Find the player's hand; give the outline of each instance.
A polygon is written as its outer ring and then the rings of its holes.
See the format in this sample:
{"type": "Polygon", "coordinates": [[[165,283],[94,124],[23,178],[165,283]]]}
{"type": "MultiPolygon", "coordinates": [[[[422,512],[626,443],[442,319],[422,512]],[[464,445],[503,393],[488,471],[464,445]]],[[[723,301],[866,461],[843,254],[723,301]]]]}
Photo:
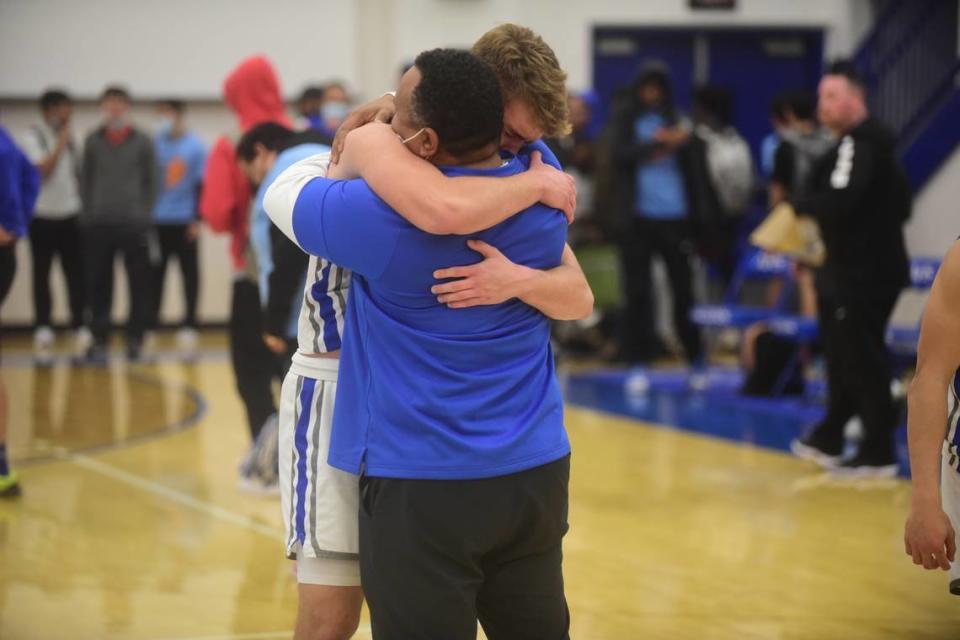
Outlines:
{"type": "Polygon", "coordinates": [[[531,154],[530,170],[541,182],[542,193],[541,202],[550,207],[562,210],[570,224],[574,221],[577,201],[577,193],[575,183],[571,176],[544,163],[540,152],[536,151],[531,154]]]}
{"type": "Polygon", "coordinates": [[[928,570],[941,569],[947,571],[954,560],[956,551],[955,532],[947,515],[939,505],[933,504],[926,507],[913,507],[905,525],[905,551],[907,555],[912,556],[914,564],[921,565],[928,570]]]}
{"type": "Polygon", "coordinates": [[[186,229],[186,237],[189,242],[195,242],[199,236],[200,232],[200,222],[195,222],[188,225],[186,229]]]}
{"type": "Polygon", "coordinates": [[[532,270],[527,267],[513,263],[494,247],[480,240],[468,240],[468,247],[484,256],[484,260],[474,265],[448,268],[435,271],[433,275],[437,280],[456,278],[457,280],[433,286],[431,292],[438,296],[438,301],[453,309],[459,309],[483,305],[496,305],[517,296],[523,282],[529,278],[532,270]]]}
{"type": "Polygon", "coordinates": [[[287,351],[287,343],[283,338],[265,333],[263,336],[263,340],[268,349],[276,355],[285,355],[287,351]]]}
{"type": "Polygon", "coordinates": [[[11,245],[15,243],[17,239],[16,235],[8,231],[4,228],[0,226],[0,246],[7,246],[11,245]]]}
{"type": "Polygon", "coordinates": [[[69,122],[66,122],[60,129],[58,133],[57,144],[60,148],[64,148],[69,144],[71,137],[72,132],[69,122]]]}
{"type": "Polygon", "coordinates": [[[390,123],[396,111],[395,100],[392,95],[387,94],[353,110],[342,123],[336,132],[331,151],[331,164],[338,163],[344,147],[347,134],[353,130],[371,122],[377,122],[390,123]]]}

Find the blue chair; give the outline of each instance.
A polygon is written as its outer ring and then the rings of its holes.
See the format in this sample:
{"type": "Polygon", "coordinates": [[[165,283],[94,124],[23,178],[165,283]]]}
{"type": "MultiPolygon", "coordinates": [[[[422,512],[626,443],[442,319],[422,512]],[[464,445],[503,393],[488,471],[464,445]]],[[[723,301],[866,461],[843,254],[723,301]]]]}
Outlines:
{"type": "Polygon", "coordinates": [[[728,328],[743,329],[756,322],[769,319],[782,314],[793,290],[792,262],[784,256],[767,253],[751,247],[745,253],[740,260],[725,294],[722,303],[714,305],[697,305],[691,311],[691,319],[696,325],[708,329],[721,329],[728,328]],[[775,306],[771,307],[755,305],[748,305],[740,303],[744,287],[748,282],[765,282],[775,278],[784,278],[785,285],[775,306]]]}

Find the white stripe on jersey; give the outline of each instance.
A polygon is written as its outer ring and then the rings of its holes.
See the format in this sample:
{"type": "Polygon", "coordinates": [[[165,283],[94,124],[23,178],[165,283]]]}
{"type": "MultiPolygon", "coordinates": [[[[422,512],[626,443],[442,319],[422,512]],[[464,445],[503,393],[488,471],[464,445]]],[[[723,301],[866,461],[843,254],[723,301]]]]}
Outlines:
{"type": "Polygon", "coordinates": [[[298,325],[298,346],[301,353],[323,353],[339,349],[342,341],[346,308],[346,298],[351,280],[350,271],[316,256],[311,256],[309,260],[301,310],[298,325]]]}
{"type": "Polygon", "coordinates": [[[328,152],[308,157],[290,166],[277,177],[267,190],[264,196],[264,208],[272,221],[288,238],[299,246],[293,228],[293,214],[295,205],[303,188],[314,178],[326,176],[329,167],[331,154],[328,152]]]}
{"type": "MultiPolygon", "coordinates": [[[[323,353],[339,349],[343,334],[346,299],[350,283],[350,272],[322,258],[311,256],[308,266],[302,306],[298,326],[298,349],[304,353],[323,353]]],[[[282,232],[302,249],[293,231],[293,212],[302,189],[314,178],[326,176],[330,161],[330,153],[324,153],[306,158],[290,166],[277,177],[268,189],[264,197],[264,207],[272,221],[282,232]]]]}
{"type": "Polygon", "coordinates": [[[960,448],[957,438],[958,423],[960,423],[960,398],[957,393],[956,384],[951,382],[948,394],[948,429],[945,443],[948,465],[958,471],[960,471],[960,448]]]}

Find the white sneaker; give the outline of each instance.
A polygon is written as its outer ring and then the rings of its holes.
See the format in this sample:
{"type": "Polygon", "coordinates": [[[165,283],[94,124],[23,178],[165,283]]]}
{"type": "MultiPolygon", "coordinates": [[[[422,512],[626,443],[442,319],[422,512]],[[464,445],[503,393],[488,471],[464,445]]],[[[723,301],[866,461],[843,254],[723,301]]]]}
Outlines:
{"type": "Polygon", "coordinates": [[[77,356],[84,356],[91,346],[92,346],[93,340],[92,334],[87,327],[81,327],[75,331],[74,336],[73,353],[77,356]]]}
{"type": "Polygon", "coordinates": [[[48,365],[52,364],[54,355],[53,350],[55,336],[53,330],[48,326],[42,326],[37,328],[34,334],[34,356],[38,365],[48,365]]]}
{"type": "Polygon", "coordinates": [[[694,370],[690,374],[688,380],[689,389],[695,392],[701,392],[707,390],[709,387],[709,377],[706,372],[694,370]]]}
{"type": "Polygon", "coordinates": [[[830,470],[837,466],[842,460],[842,456],[833,456],[813,446],[808,445],[799,439],[795,439],[791,441],[790,448],[791,452],[797,457],[814,463],[825,469],[830,470]]]}
{"type": "Polygon", "coordinates": [[[176,339],[177,345],[179,350],[192,354],[197,350],[198,340],[198,333],[194,328],[184,327],[177,332],[176,339]]]}
{"type": "Polygon", "coordinates": [[[254,495],[265,496],[276,496],[280,495],[280,491],[278,482],[271,483],[256,476],[241,476],[238,487],[242,492],[254,495]]]}

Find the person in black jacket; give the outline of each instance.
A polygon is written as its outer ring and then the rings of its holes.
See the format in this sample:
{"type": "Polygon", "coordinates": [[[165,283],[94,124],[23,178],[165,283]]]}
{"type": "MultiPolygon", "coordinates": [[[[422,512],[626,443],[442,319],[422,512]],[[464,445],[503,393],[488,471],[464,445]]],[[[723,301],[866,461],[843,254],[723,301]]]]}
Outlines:
{"type": "Polygon", "coordinates": [[[808,191],[794,201],[797,213],[813,216],[819,223],[827,253],[826,262],[817,277],[818,311],[827,364],[829,398],[827,416],[807,437],[793,442],[794,453],[833,468],[839,474],[863,476],[892,476],[898,472],[892,434],[898,417],[890,393],[891,373],[885,339],[886,325],[902,289],[909,284],[909,264],[901,228],[911,213],[911,191],[908,180],[896,157],[894,136],[886,127],[868,116],[863,82],[851,62],[836,62],[820,82],[818,111],[822,124],[831,130],[840,143],[815,166],[808,191]],[[864,436],[856,455],[843,461],[845,423],[858,414],[863,420],[864,436]]]}
{"type": "MultiPolygon", "coordinates": [[[[246,318],[245,322],[255,326],[257,330],[244,333],[246,339],[240,347],[246,351],[247,366],[237,369],[238,381],[258,397],[272,401],[272,381],[275,377],[282,380],[291,364],[291,358],[297,347],[294,312],[299,311],[309,257],[270,223],[263,208],[263,195],[276,173],[297,160],[329,149],[330,138],[315,129],[297,133],[275,122],[264,122],[248,130],[236,145],[237,164],[257,191],[252,214],[250,240],[250,266],[255,265],[260,283],[260,299],[264,302],[260,316],[246,318]]],[[[241,466],[241,487],[252,491],[275,490],[277,481],[277,464],[276,453],[277,421],[272,419],[260,431],[241,466]]]]}
{"type": "Polygon", "coordinates": [[[666,266],[672,290],[674,327],[690,363],[702,361],[703,348],[700,334],[689,318],[693,298],[690,259],[694,250],[690,217],[691,210],[689,132],[673,105],[671,82],[667,68],[654,62],[643,67],[635,82],[619,96],[610,134],[612,174],[611,186],[615,236],[619,239],[625,284],[626,306],[622,322],[619,359],[628,362],[645,362],[659,355],[662,350],[654,326],[651,260],[655,253],[660,255],[666,266]]]}

